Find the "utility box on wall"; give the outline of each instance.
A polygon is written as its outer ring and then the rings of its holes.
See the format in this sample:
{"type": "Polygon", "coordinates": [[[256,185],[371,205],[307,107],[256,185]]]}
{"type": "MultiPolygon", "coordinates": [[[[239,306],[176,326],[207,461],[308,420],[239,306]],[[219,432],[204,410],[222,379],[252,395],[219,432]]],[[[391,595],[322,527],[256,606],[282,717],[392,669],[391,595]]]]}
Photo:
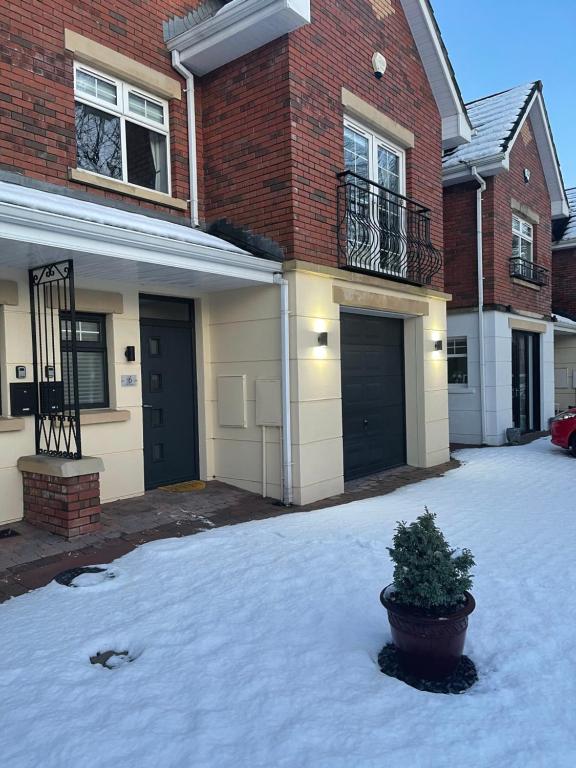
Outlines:
{"type": "Polygon", "coordinates": [[[256,426],[271,426],[278,427],[282,426],[281,389],[281,382],[278,380],[256,380],[256,426]]]}
{"type": "Polygon", "coordinates": [[[226,427],[247,428],[246,400],[246,375],[217,376],[217,402],[219,426],[226,427]]]}

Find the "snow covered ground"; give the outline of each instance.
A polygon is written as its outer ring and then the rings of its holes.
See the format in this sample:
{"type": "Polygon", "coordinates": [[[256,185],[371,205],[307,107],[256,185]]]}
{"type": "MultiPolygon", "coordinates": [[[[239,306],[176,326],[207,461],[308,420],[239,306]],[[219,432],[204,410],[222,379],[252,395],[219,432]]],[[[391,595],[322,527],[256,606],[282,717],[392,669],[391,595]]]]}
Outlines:
{"type": "Polygon", "coordinates": [[[574,612],[576,532],[576,461],[543,440],[524,447],[461,451],[464,468],[383,497],[312,513],[304,513],[146,545],[113,564],[114,579],[103,580],[100,575],[83,575],[76,590],[53,584],[0,606],[1,645],[0,666],[0,766],[6,768],[438,768],[453,765],[482,768],[569,768],[576,764],[576,662],[574,612]],[[390,639],[386,616],[377,598],[392,572],[387,550],[396,519],[413,520],[427,504],[454,546],[470,546],[477,560],[474,591],[478,606],[470,621],[467,652],[476,662],[482,679],[468,694],[450,697],[419,692],[381,674],[375,662],[379,649],[390,639]],[[89,663],[91,654],[111,649],[131,651],[138,658],[111,671],[89,663]]]}

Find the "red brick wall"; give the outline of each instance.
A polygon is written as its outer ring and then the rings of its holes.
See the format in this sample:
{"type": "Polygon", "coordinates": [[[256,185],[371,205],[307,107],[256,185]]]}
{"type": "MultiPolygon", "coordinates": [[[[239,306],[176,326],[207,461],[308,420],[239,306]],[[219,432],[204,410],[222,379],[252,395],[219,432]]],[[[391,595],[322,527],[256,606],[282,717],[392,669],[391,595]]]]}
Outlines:
{"type": "Polygon", "coordinates": [[[97,532],[100,528],[100,515],[101,511],[99,477],[98,473],[71,477],[58,477],[35,473],[23,472],[23,503],[25,520],[38,527],[69,539],[82,534],[97,532]]]}
{"type": "Polygon", "coordinates": [[[477,276],[476,211],[476,183],[468,183],[447,187],[444,191],[444,224],[445,242],[444,246],[445,264],[445,291],[453,295],[452,301],[449,305],[450,309],[478,306],[477,276]]]}
{"type": "MultiPolygon", "coordinates": [[[[312,24],[202,79],[205,189],[207,220],[225,217],[274,238],[285,248],[287,256],[336,266],[337,173],[343,170],[343,110],[340,93],[344,86],[416,134],[415,148],[407,152],[407,193],[432,210],[434,243],[442,247],[441,146],[441,120],[399,0],[391,0],[392,13],[384,15],[387,4],[368,0],[312,0],[312,24]],[[370,57],[378,49],[388,58],[388,70],[380,83],[374,78],[370,57]]],[[[435,284],[443,286],[441,274],[435,284]]]]}
{"type": "Polygon", "coordinates": [[[528,119],[512,150],[510,160],[510,171],[495,178],[494,185],[494,235],[493,240],[495,251],[494,265],[495,269],[493,291],[490,291],[491,286],[486,286],[486,303],[510,305],[515,309],[536,312],[546,315],[551,314],[551,285],[545,286],[538,292],[513,283],[509,275],[509,260],[511,256],[511,214],[510,203],[511,197],[528,206],[540,216],[540,223],[534,227],[535,245],[535,261],[541,266],[551,270],[551,203],[541,162],[531,124],[528,119]],[[524,180],[524,171],[527,167],[532,174],[528,185],[524,180]]]}
{"type": "Polygon", "coordinates": [[[553,279],[552,302],[553,312],[576,320],[576,248],[554,251],[552,258],[553,266],[553,279]]]}
{"type": "MultiPolygon", "coordinates": [[[[513,309],[534,312],[546,315],[551,314],[551,285],[543,287],[538,291],[513,282],[509,273],[512,250],[512,217],[511,200],[515,199],[539,214],[540,223],[534,227],[536,263],[551,270],[551,202],[531,125],[528,119],[512,150],[510,158],[510,171],[487,179],[487,189],[483,196],[483,229],[484,301],[486,305],[511,305],[513,309]],[[526,185],[524,178],[524,168],[531,170],[530,182],[526,185]]],[[[476,268],[476,184],[465,184],[445,189],[444,198],[446,269],[446,290],[454,295],[449,308],[477,307],[476,268]]]]}
{"type": "Polygon", "coordinates": [[[281,38],[197,80],[202,102],[202,148],[204,184],[200,184],[200,197],[204,199],[206,221],[210,222],[220,218],[228,218],[234,223],[272,238],[292,253],[292,235],[291,138],[288,45],[287,38],[281,38]]]}
{"type": "MultiPolygon", "coordinates": [[[[0,3],[0,169],[21,173],[32,178],[84,190],[88,188],[67,179],[68,167],[76,167],[72,54],[64,50],[64,29],[69,28],[158,71],[176,78],[162,35],[162,21],[174,14],[183,14],[192,3],[181,0],[96,0],[88,3],[72,0],[12,0],[0,3]]],[[[186,103],[183,99],[170,101],[172,192],[173,197],[188,199],[188,180],[186,103]]],[[[92,192],[119,200],[124,196],[90,188],[92,192]]],[[[152,204],[141,202],[144,207],[155,208],[152,204]]],[[[125,198],[136,204],[135,198],[125,198]]]]}

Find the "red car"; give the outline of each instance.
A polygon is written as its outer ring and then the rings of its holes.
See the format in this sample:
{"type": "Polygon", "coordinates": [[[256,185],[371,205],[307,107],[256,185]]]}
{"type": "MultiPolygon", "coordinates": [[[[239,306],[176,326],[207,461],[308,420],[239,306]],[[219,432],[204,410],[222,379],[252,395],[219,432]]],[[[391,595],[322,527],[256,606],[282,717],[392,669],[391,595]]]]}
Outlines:
{"type": "Polygon", "coordinates": [[[572,454],[576,457],[576,408],[572,408],[559,414],[551,420],[551,429],[552,443],[562,448],[571,450],[572,454]]]}

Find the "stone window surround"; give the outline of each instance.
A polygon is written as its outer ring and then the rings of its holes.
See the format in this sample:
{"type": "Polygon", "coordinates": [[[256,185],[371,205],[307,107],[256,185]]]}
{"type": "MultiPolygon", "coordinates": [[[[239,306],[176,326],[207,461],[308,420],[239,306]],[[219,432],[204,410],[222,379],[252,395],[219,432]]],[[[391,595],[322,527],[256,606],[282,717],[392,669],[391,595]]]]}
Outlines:
{"type": "MultiPolygon", "coordinates": [[[[73,54],[75,61],[98,68],[104,72],[150,92],[165,99],[181,99],[181,86],[178,80],[167,76],[128,57],[79,34],[69,29],[65,29],[64,34],[65,48],[73,54]]],[[[100,176],[78,168],[68,168],[68,178],[72,181],[104,189],[180,210],[187,210],[188,202],[154,190],[149,190],[121,181],[100,176]]]]}
{"type": "MultiPolygon", "coordinates": [[[[124,313],[124,304],[123,295],[119,293],[78,288],[75,296],[77,309],[84,312],[92,312],[96,311],[107,315],[124,313]]],[[[129,410],[123,409],[107,408],[103,409],[81,410],[81,425],[85,426],[98,424],[124,422],[128,421],[131,415],[129,410]]],[[[18,306],[19,302],[18,282],[0,279],[0,305],[18,306]]],[[[0,433],[23,431],[25,427],[25,417],[18,417],[4,416],[0,414],[0,433]]]]}

